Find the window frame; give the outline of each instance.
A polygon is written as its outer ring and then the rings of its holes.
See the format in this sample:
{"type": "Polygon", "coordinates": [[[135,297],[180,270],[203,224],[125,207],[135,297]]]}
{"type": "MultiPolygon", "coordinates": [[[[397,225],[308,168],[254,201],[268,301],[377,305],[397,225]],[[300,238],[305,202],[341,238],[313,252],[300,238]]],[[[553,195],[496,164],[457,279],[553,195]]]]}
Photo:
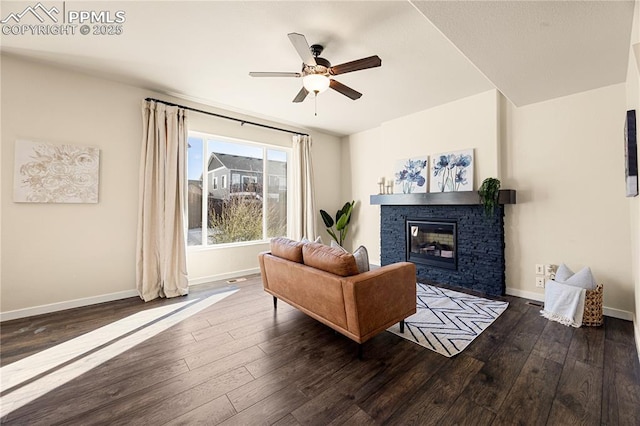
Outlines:
{"type": "MultiPolygon", "coordinates": [[[[286,215],[287,222],[286,227],[287,236],[291,235],[292,224],[291,220],[293,209],[293,199],[290,195],[293,174],[292,167],[293,147],[236,138],[195,130],[188,130],[188,138],[194,137],[202,139],[203,173],[208,173],[208,140],[215,140],[223,142],[261,148],[263,155],[262,183],[265,191],[267,190],[268,180],[268,150],[276,150],[285,152],[287,160],[286,183],[287,196],[286,215]]],[[[202,232],[201,241],[205,244],[195,245],[187,245],[187,250],[192,251],[212,250],[224,248],[258,245],[262,245],[268,243],[271,237],[267,237],[267,211],[266,204],[269,197],[263,195],[262,234],[262,239],[257,240],[215,244],[208,244],[208,226],[207,222],[208,218],[207,207],[208,203],[204,202],[205,196],[209,191],[209,180],[202,178],[202,226],[202,232]]],[[[231,187],[232,176],[222,175],[218,189],[224,189],[231,187]]],[[[185,216],[188,216],[188,203],[185,203],[185,216]]],[[[241,175],[240,181],[242,185],[243,180],[241,175]]],[[[186,173],[188,173],[188,167],[185,167],[186,173]]],[[[188,164],[188,154],[186,160],[188,164]]],[[[188,228],[188,223],[184,226],[188,228]]]]}

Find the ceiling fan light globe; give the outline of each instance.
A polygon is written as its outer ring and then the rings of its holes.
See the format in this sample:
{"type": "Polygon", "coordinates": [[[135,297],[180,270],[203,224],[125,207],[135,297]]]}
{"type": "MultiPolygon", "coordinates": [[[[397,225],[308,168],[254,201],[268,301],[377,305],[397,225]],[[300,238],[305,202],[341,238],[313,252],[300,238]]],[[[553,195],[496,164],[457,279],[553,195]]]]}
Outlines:
{"type": "Polygon", "coordinates": [[[329,88],[330,82],[329,78],[327,76],[319,74],[311,74],[303,77],[303,85],[308,92],[313,93],[321,93],[325,91],[329,88]]]}

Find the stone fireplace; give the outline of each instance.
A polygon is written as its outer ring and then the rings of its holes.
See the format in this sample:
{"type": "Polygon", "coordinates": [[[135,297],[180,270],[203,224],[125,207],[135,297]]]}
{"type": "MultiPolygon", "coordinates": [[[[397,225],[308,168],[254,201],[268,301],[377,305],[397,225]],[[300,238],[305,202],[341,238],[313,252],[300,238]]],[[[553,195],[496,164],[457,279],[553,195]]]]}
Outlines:
{"type": "Polygon", "coordinates": [[[397,262],[410,261],[416,264],[417,280],[449,285],[497,296],[505,294],[505,269],[504,204],[515,204],[515,190],[502,190],[500,204],[491,217],[487,217],[476,193],[420,194],[373,195],[370,203],[381,205],[381,264],[386,265],[397,262]],[[416,234],[416,239],[412,241],[412,234],[416,234]]]}

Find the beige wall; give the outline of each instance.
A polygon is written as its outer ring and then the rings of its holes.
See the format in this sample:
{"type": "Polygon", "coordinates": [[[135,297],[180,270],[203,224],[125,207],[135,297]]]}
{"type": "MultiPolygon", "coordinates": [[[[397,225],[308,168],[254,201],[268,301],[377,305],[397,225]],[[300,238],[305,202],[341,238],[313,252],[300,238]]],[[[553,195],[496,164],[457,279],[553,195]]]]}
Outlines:
{"type": "MultiPolygon", "coordinates": [[[[1,181],[1,298],[0,311],[5,319],[12,317],[6,312],[22,310],[26,313],[41,312],[34,307],[49,305],[45,311],[127,296],[135,294],[135,241],[137,218],[139,157],[141,133],[141,101],[146,97],[171,98],[138,88],[66,70],[2,56],[1,107],[2,114],[1,181]],[[78,205],[62,204],[51,205],[16,203],[12,201],[14,142],[19,138],[94,146],[99,148],[101,157],[99,203],[78,205]]],[[[256,253],[267,248],[265,243],[236,248],[190,251],[187,257],[190,282],[202,282],[212,278],[230,276],[257,269],[256,253]]],[[[333,208],[341,203],[339,191],[340,173],[339,168],[340,140],[332,136],[311,132],[315,142],[313,152],[316,180],[321,183],[317,194],[318,204],[333,208]]],[[[195,113],[190,116],[195,127],[226,136],[263,141],[284,146],[291,146],[291,138],[286,134],[201,116],[195,113]]],[[[226,112],[173,99],[178,102],[217,112],[226,112]]],[[[229,114],[253,121],[262,121],[235,114],[229,114]]]]}
{"type": "Polygon", "coordinates": [[[634,291],[629,250],[631,244],[628,200],[624,196],[622,141],[625,85],[618,85],[516,109],[494,91],[488,92],[385,123],[380,127],[344,138],[343,158],[351,164],[351,184],[343,186],[343,194],[361,201],[356,220],[359,229],[352,235],[354,245],[366,244],[373,262],[379,261],[379,207],[369,205],[369,195],[377,192],[376,181],[378,176],[390,174],[395,159],[410,156],[472,147],[476,149],[476,189],[483,179],[490,176],[500,176],[504,188],[517,189],[518,204],[506,207],[506,232],[507,292],[541,300],[544,292],[535,287],[535,263],[565,263],[575,269],[589,265],[599,281],[606,284],[605,301],[610,313],[627,318],[633,310],[634,291]]]}
{"type": "Polygon", "coordinates": [[[565,263],[575,270],[585,266],[590,266],[596,278],[605,285],[604,303],[606,307],[627,312],[632,312],[634,294],[629,253],[631,243],[628,201],[625,197],[624,174],[623,133],[625,108],[624,85],[620,84],[519,108],[503,101],[506,132],[503,154],[504,173],[503,178],[504,186],[518,189],[518,204],[506,208],[507,285],[512,294],[533,297],[544,292],[534,286],[535,263],[565,263]]]}
{"type": "Polygon", "coordinates": [[[343,169],[350,168],[351,177],[343,186],[343,198],[349,198],[357,201],[349,243],[354,247],[365,245],[369,252],[371,263],[380,264],[380,207],[370,205],[369,196],[378,192],[377,180],[382,176],[391,177],[396,160],[415,156],[430,155],[443,152],[473,148],[476,162],[475,173],[475,189],[487,177],[498,176],[499,171],[498,140],[498,95],[495,89],[487,92],[384,123],[379,127],[344,138],[343,153],[343,169]]]}
{"type": "Polygon", "coordinates": [[[145,94],[142,90],[103,80],[3,57],[2,62],[2,198],[1,202],[2,218],[2,312],[99,295],[124,292],[135,288],[134,272],[137,199],[137,173],[141,132],[140,100],[145,94]],[[12,202],[14,142],[20,138],[52,142],[95,146],[100,149],[100,183],[98,204],[58,204],[44,205],[12,202]]]}

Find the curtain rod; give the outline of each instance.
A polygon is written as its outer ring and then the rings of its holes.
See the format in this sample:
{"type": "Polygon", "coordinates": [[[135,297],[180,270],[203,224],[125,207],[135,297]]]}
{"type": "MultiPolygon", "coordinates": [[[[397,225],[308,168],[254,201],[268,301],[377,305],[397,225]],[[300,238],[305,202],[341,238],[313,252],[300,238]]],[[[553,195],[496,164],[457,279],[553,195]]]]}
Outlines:
{"type": "Polygon", "coordinates": [[[247,124],[260,127],[279,131],[297,135],[309,136],[308,134],[285,129],[258,123],[250,121],[227,116],[190,107],[173,103],[166,101],[153,98],[146,98],[145,101],[152,101],[164,104],[169,106],[173,106],[196,112],[238,122],[242,125],[247,124]]]}

